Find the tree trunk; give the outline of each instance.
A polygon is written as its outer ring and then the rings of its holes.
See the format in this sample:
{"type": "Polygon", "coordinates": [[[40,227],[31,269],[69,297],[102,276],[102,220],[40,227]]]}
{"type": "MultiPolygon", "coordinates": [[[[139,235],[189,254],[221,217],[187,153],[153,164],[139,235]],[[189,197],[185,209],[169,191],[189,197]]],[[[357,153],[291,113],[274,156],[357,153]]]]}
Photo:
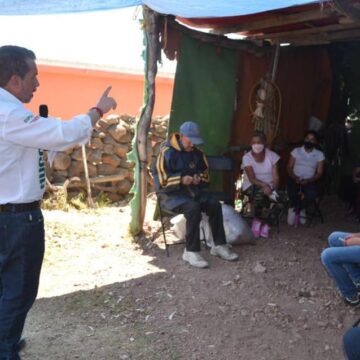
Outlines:
{"type": "Polygon", "coordinates": [[[147,190],[147,175],[148,171],[147,154],[147,143],[148,133],[151,122],[155,99],[155,80],[157,72],[157,62],[159,58],[160,50],[158,22],[159,22],[159,14],[146,7],[143,8],[146,45],[146,58],[145,81],[145,103],[141,113],[135,137],[137,164],[135,171],[138,171],[137,182],[134,187],[133,191],[135,196],[132,201],[132,219],[130,225],[130,230],[132,234],[137,234],[142,231],[146,208],[147,190]]]}

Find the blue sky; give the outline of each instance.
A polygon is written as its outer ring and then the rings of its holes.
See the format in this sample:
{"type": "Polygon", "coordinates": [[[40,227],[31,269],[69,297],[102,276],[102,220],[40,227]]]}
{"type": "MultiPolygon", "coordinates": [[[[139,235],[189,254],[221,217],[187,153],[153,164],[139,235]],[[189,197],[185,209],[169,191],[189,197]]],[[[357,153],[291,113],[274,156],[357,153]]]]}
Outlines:
{"type": "MultiPolygon", "coordinates": [[[[143,37],[139,22],[141,15],[141,8],[130,8],[107,11],[83,13],[28,16],[0,16],[0,45],[12,44],[26,47],[32,49],[36,54],[39,61],[46,60],[60,62],[82,63],[107,67],[114,67],[138,72],[143,71],[144,65],[141,56],[143,45],[143,37]]],[[[164,65],[159,67],[159,72],[174,72],[175,64],[164,59],[164,65]]]]}

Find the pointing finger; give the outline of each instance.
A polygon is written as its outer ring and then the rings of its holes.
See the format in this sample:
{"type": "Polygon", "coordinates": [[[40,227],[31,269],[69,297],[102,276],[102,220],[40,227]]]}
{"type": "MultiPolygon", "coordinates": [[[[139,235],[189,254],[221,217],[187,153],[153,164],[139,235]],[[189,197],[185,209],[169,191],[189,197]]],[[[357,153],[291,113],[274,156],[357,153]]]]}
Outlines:
{"type": "Polygon", "coordinates": [[[107,97],[112,88],[112,86],[108,86],[102,96],[103,97],[107,97]]]}

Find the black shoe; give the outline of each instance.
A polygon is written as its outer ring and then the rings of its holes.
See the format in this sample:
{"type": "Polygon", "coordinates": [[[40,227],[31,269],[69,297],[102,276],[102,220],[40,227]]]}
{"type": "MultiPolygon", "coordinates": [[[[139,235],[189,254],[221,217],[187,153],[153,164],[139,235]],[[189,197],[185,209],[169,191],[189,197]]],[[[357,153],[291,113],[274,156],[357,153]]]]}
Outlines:
{"type": "Polygon", "coordinates": [[[17,351],[21,352],[19,351],[21,351],[26,347],[27,343],[25,338],[21,338],[17,344],[17,351]]]}
{"type": "Polygon", "coordinates": [[[357,297],[353,298],[351,298],[345,297],[344,300],[346,304],[352,306],[356,306],[360,304],[360,299],[358,295],[357,297]]]}

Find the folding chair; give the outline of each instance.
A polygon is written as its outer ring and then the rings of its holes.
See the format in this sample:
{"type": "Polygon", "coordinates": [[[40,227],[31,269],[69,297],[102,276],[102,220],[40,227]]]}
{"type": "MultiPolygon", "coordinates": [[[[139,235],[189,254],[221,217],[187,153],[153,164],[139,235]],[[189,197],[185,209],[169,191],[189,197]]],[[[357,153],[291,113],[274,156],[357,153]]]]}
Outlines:
{"type": "Polygon", "coordinates": [[[307,221],[307,225],[310,226],[313,224],[316,219],[319,219],[321,223],[324,223],[324,218],[320,208],[322,197],[318,197],[305,208],[306,212],[306,216],[305,217],[307,221]]]}
{"type": "MultiPolygon", "coordinates": [[[[160,219],[163,237],[164,240],[165,250],[168,258],[170,256],[169,249],[169,245],[170,245],[167,241],[166,237],[166,233],[164,223],[164,218],[167,217],[174,217],[179,214],[174,212],[167,209],[165,209],[161,206],[161,202],[159,198],[158,194],[156,194],[157,198],[157,203],[154,218],[157,218],[157,214],[159,215],[160,219]]],[[[186,243],[183,240],[182,242],[178,242],[174,243],[174,245],[178,244],[182,244],[186,243]]]]}
{"type": "MultiPolygon", "coordinates": [[[[161,201],[159,198],[159,194],[156,193],[157,199],[157,208],[155,211],[154,218],[157,218],[157,214],[159,215],[160,219],[165,248],[167,256],[168,258],[170,255],[169,248],[170,244],[168,242],[166,237],[166,233],[164,223],[164,217],[173,217],[179,214],[166,209],[161,206],[161,201]]],[[[214,171],[233,171],[233,167],[234,168],[232,159],[228,158],[224,156],[208,156],[209,170],[214,171]]],[[[226,203],[231,203],[231,195],[225,192],[221,192],[213,193],[212,191],[212,195],[216,197],[219,201],[223,201],[226,203]]],[[[174,245],[183,244],[186,242],[178,242],[172,244],[174,245]]],[[[205,235],[203,231],[203,241],[206,243],[205,235]]],[[[203,229],[200,230],[204,231],[203,229]]]]}
{"type": "MultiPolygon", "coordinates": [[[[208,163],[210,171],[220,172],[224,172],[230,177],[230,181],[235,187],[234,172],[234,162],[231,158],[224,156],[207,156],[208,163]]],[[[212,194],[220,201],[222,201],[227,204],[233,204],[234,200],[231,193],[222,191],[212,194]]]]}

